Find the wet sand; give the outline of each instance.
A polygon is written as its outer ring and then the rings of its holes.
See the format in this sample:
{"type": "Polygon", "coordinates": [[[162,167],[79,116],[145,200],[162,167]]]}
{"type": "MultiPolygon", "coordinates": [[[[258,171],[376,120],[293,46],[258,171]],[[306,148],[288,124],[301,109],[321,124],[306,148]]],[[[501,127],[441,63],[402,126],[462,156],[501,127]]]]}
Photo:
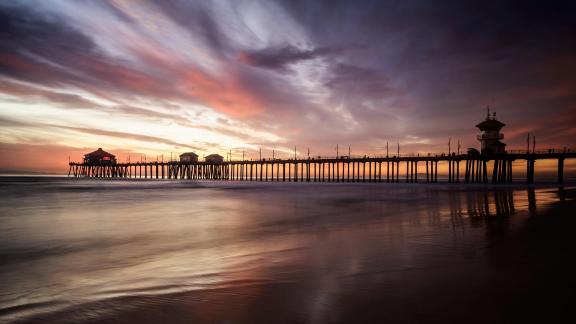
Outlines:
{"type": "MultiPolygon", "coordinates": [[[[3,238],[2,253],[7,261],[0,268],[0,279],[12,281],[2,289],[0,319],[25,323],[364,323],[380,322],[401,323],[463,323],[559,322],[563,316],[569,316],[576,291],[576,267],[572,261],[576,246],[575,189],[509,187],[400,185],[396,187],[377,187],[373,185],[293,185],[288,187],[243,185],[191,187],[187,185],[111,184],[123,199],[113,200],[108,189],[99,184],[50,184],[60,199],[74,197],[81,202],[81,207],[62,200],[57,204],[44,201],[43,214],[35,208],[3,217],[0,229],[16,241],[29,242],[21,235],[35,233],[34,244],[7,244],[3,238]],[[77,216],[78,211],[97,207],[104,201],[115,207],[117,215],[104,216],[95,223],[77,216]],[[31,213],[39,213],[69,228],[45,235],[36,232],[46,224],[41,216],[24,224],[14,220],[31,213]],[[163,193],[170,193],[158,200],[149,197],[163,193]],[[133,210],[136,203],[144,204],[146,208],[133,210]],[[160,207],[160,201],[169,203],[170,207],[160,207]],[[190,212],[207,215],[189,217],[190,212]],[[116,222],[114,227],[98,223],[116,222]],[[134,228],[116,228],[133,224],[134,228]]],[[[3,192],[7,202],[30,202],[25,199],[3,192]]],[[[37,202],[41,194],[28,193],[37,202]]]]}

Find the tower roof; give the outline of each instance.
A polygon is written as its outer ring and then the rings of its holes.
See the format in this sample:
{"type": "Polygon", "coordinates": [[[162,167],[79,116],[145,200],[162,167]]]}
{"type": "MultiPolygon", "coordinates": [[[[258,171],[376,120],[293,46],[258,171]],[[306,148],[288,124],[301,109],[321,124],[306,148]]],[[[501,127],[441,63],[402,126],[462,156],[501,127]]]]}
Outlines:
{"type": "Polygon", "coordinates": [[[487,112],[486,119],[480,123],[475,126],[480,129],[482,131],[487,131],[494,130],[498,131],[503,127],[506,125],[496,119],[496,112],[493,112],[492,117],[491,116],[490,112],[490,108],[488,105],[487,110],[487,112]]]}
{"type": "Polygon", "coordinates": [[[481,131],[490,130],[500,130],[503,126],[504,128],[505,124],[495,119],[487,119],[476,125],[476,127],[480,129],[481,131]]]}
{"type": "Polygon", "coordinates": [[[104,157],[114,158],[116,157],[112,154],[103,150],[100,148],[97,149],[97,150],[90,153],[84,155],[85,158],[96,159],[101,159],[104,157]]]}

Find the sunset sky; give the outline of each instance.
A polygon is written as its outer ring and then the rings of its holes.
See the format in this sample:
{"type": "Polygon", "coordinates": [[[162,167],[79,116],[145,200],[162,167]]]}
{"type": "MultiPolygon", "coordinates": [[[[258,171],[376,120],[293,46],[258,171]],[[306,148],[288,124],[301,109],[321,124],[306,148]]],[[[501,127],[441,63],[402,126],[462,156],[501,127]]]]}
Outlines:
{"type": "Polygon", "coordinates": [[[524,149],[527,132],[536,135],[537,148],[575,146],[576,129],[576,5],[550,2],[537,6],[525,1],[399,1],[200,0],[178,1],[62,1],[42,0],[34,1],[0,1],[0,172],[19,171],[61,172],[67,170],[68,156],[79,161],[83,154],[100,147],[119,156],[119,160],[164,157],[190,151],[203,155],[232,151],[237,160],[245,149],[249,158],[256,158],[261,147],[264,155],[290,156],[295,145],[303,156],[309,146],[312,155],[335,155],[336,143],[346,152],[351,145],[353,154],[382,154],[387,142],[400,143],[402,152],[446,152],[448,139],[462,142],[462,148],[478,147],[476,124],[485,118],[487,104],[507,126],[503,130],[509,149],[524,149]]]}

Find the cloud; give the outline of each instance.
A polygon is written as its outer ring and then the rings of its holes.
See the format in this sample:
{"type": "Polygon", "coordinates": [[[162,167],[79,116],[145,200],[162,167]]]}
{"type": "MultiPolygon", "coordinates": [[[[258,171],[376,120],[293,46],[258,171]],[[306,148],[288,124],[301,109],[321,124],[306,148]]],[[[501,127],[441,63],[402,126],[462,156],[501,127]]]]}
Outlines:
{"type": "Polygon", "coordinates": [[[36,128],[40,127],[49,128],[55,128],[64,130],[68,130],[85,134],[103,136],[120,139],[128,139],[148,143],[155,143],[168,145],[177,148],[204,149],[204,147],[193,145],[180,143],[160,137],[125,132],[117,131],[112,131],[94,128],[70,126],[47,123],[28,122],[4,118],[0,118],[0,125],[7,127],[25,127],[36,128]]]}
{"type": "Polygon", "coordinates": [[[361,98],[365,99],[368,98],[372,99],[386,97],[395,94],[395,89],[392,87],[390,78],[382,71],[348,64],[337,64],[332,69],[331,76],[326,80],[325,84],[328,88],[332,89],[333,93],[340,94],[347,97],[361,98]]]}
{"type": "Polygon", "coordinates": [[[0,93],[8,94],[15,97],[18,101],[26,103],[45,103],[47,102],[56,106],[68,109],[78,109],[97,110],[114,114],[123,114],[133,116],[137,116],[156,120],[161,119],[172,121],[181,121],[184,117],[175,113],[169,113],[133,106],[121,104],[115,105],[104,105],[85,98],[77,94],[65,93],[40,88],[25,84],[6,81],[7,80],[0,80],[0,93]]]}
{"type": "Polygon", "coordinates": [[[0,18],[3,22],[3,41],[0,47],[0,74],[26,82],[55,87],[76,88],[113,101],[117,97],[128,98],[136,96],[152,97],[167,100],[183,100],[206,105],[213,109],[235,116],[243,116],[253,114],[263,109],[259,100],[243,88],[241,80],[233,73],[226,73],[217,78],[204,71],[192,62],[173,62],[161,59],[142,49],[131,53],[145,66],[139,65],[133,61],[108,55],[88,36],[50,15],[42,15],[30,9],[19,6],[7,8],[0,5],[0,18]],[[160,72],[153,70],[160,67],[160,72]]]}
{"type": "Polygon", "coordinates": [[[259,50],[243,51],[238,54],[238,58],[242,63],[261,68],[276,70],[285,70],[288,65],[302,61],[309,60],[336,52],[336,50],[330,48],[308,49],[301,49],[290,45],[282,47],[270,47],[259,50]]]}
{"type": "MultiPolygon", "coordinates": [[[[165,142],[174,136],[173,127],[204,131],[206,137],[197,142],[210,143],[225,139],[233,147],[264,142],[274,147],[309,146],[329,152],[334,143],[350,144],[358,150],[372,150],[384,141],[418,137],[423,144],[413,144],[423,150],[440,149],[446,137],[461,138],[470,146],[476,145],[474,124],[482,117],[485,105],[491,102],[513,134],[531,128],[544,141],[568,143],[573,130],[569,118],[555,120],[544,126],[539,123],[549,115],[576,116],[576,65],[574,61],[576,24],[572,16],[574,4],[555,2],[543,6],[517,1],[502,3],[475,2],[338,0],[330,1],[277,0],[263,2],[241,1],[173,1],[124,3],[115,1],[85,2],[81,1],[57,2],[48,0],[32,4],[25,2],[5,2],[0,5],[0,92],[8,97],[7,106],[16,100],[21,105],[31,105],[30,118],[40,120],[48,117],[39,112],[43,104],[71,117],[68,122],[51,122],[66,127],[86,126],[73,131],[96,135],[102,127],[91,120],[103,113],[125,121],[129,125],[138,125],[162,135],[142,140],[161,141],[167,145],[179,145],[181,141],[165,142]]],[[[507,139],[510,146],[522,144],[519,135],[507,139]]],[[[46,133],[57,132],[57,128],[44,125],[46,133]]],[[[0,117],[12,117],[0,111],[0,117]]]]}
{"type": "Polygon", "coordinates": [[[20,83],[12,82],[0,79],[0,92],[17,98],[21,101],[25,102],[27,101],[32,103],[49,101],[49,102],[54,103],[61,107],[68,108],[86,109],[89,108],[102,108],[102,106],[79,95],[48,90],[20,83]]]}
{"type": "Polygon", "coordinates": [[[137,134],[115,131],[110,131],[99,129],[90,128],[82,127],[76,127],[57,125],[49,125],[49,126],[78,132],[87,134],[119,138],[129,139],[144,142],[156,143],[169,145],[177,148],[181,148],[200,149],[200,147],[198,146],[180,143],[170,140],[159,137],[137,134]]]}

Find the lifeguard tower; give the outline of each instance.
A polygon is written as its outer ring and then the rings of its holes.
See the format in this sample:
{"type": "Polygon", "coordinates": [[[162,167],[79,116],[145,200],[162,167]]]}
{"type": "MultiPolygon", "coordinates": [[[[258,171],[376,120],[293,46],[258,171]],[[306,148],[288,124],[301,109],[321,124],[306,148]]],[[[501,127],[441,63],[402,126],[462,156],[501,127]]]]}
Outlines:
{"type": "Polygon", "coordinates": [[[481,154],[483,155],[502,154],[506,153],[506,144],[502,143],[501,140],[504,139],[504,135],[500,133],[501,129],[506,125],[496,119],[496,113],[494,112],[491,118],[489,109],[488,107],[486,119],[480,123],[475,126],[479,128],[482,133],[477,136],[477,138],[481,144],[481,154]]]}

